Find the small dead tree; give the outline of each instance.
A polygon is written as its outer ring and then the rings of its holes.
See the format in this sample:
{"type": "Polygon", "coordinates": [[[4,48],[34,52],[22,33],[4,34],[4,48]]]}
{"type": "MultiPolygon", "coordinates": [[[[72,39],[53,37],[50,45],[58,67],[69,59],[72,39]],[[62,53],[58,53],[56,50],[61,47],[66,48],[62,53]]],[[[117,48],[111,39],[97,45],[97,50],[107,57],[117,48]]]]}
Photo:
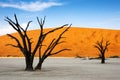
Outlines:
{"type": "MultiPolygon", "coordinates": [[[[34,48],[32,48],[32,43],[31,39],[33,39],[29,37],[27,33],[28,29],[29,26],[32,21],[29,21],[25,29],[21,27],[21,26],[18,21],[16,14],[13,16],[15,17],[15,21],[12,20],[8,17],[6,17],[5,21],[7,21],[13,28],[14,29],[17,31],[22,41],[21,43],[20,40],[16,37],[10,34],[6,34],[17,42],[17,45],[11,44],[6,44],[14,47],[21,49],[20,50],[23,54],[25,58],[26,66],[25,70],[30,71],[34,70],[33,67],[33,65],[34,57],[38,49],[40,49],[42,47],[42,43],[48,34],[49,34],[56,31],[57,30],[64,28],[66,26],[68,26],[68,24],[62,26],[51,30],[45,33],[43,33],[43,28],[45,21],[45,16],[43,20],[41,19],[40,21],[38,17],[37,18],[38,24],[39,22],[40,31],[39,35],[38,40],[34,48]]],[[[51,42],[49,49],[50,47],[52,51],[52,48],[56,48],[53,46],[53,42],[55,46],[56,45],[57,45],[59,40],[58,38],[56,42],[55,39],[51,42]],[[52,43],[52,47],[51,45],[52,43]]],[[[71,25],[69,27],[65,29],[65,31],[61,34],[60,39],[62,35],[63,34],[68,30],[71,25]]],[[[61,50],[53,54],[56,54],[62,51],[66,50],[68,49],[65,49],[61,50]]],[[[50,50],[49,55],[43,57],[43,58],[41,59],[46,58],[50,55],[51,55],[51,52],[50,50]]],[[[48,52],[48,50],[44,51],[47,52],[48,52]]],[[[46,54],[45,52],[44,56],[46,54]]]]}
{"type": "Polygon", "coordinates": [[[109,40],[108,42],[107,40],[104,44],[103,38],[101,41],[97,41],[95,45],[93,46],[98,49],[100,53],[100,55],[99,55],[101,59],[101,62],[102,64],[105,63],[105,53],[107,49],[108,51],[108,47],[110,44],[109,40]]]}

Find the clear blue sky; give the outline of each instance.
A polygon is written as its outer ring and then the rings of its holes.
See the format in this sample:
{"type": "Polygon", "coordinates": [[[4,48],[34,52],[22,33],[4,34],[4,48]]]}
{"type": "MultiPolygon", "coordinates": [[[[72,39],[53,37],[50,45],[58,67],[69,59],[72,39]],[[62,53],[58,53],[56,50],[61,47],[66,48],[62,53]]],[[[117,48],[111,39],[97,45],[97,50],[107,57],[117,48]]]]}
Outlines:
{"type": "Polygon", "coordinates": [[[67,23],[70,24],[72,23],[73,26],[78,27],[83,27],[98,28],[115,29],[119,29],[120,31],[120,0],[0,0],[0,35],[8,33],[13,32],[13,30],[4,20],[6,15],[7,16],[14,20],[13,14],[16,13],[20,22],[23,27],[27,24],[27,22],[31,20],[33,21],[30,26],[30,29],[38,29],[39,27],[36,20],[36,17],[43,18],[45,15],[46,17],[46,21],[45,28],[52,27],[60,26],[67,23]]]}

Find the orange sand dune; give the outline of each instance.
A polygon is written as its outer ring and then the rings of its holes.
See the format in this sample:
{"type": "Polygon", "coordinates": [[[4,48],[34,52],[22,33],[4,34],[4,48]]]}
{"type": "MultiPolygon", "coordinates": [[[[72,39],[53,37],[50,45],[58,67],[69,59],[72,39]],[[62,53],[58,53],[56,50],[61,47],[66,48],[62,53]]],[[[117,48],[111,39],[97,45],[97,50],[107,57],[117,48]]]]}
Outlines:
{"type": "MultiPolygon", "coordinates": [[[[105,40],[109,40],[111,43],[109,47],[109,49],[106,54],[106,57],[115,56],[120,56],[120,30],[110,30],[100,29],[84,28],[77,28],[73,27],[69,29],[69,31],[64,34],[64,38],[65,37],[67,38],[61,39],[66,41],[67,42],[59,45],[59,47],[58,45],[54,51],[64,48],[69,48],[72,50],[70,51],[65,51],[60,53],[54,56],[59,57],[57,56],[64,57],[76,57],[78,55],[82,57],[94,57],[98,56],[98,52],[99,53],[97,49],[93,46],[97,40],[101,40],[102,36],[104,39],[105,40]]],[[[1,36],[0,39],[0,56],[13,56],[17,57],[19,56],[23,56],[19,49],[9,46],[6,46],[6,44],[13,43],[11,44],[16,44],[16,42],[12,39],[9,37],[5,35],[6,36],[1,36]]],[[[32,39],[33,43],[33,49],[38,38],[39,32],[39,30],[31,30],[33,31],[29,31],[28,33],[31,38],[34,38],[32,39]]],[[[44,44],[47,45],[55,36],[56,38],[59,33],[60,35],[61,30],[59,31],[57,31],[51,34],[45,39],[44,44]]],[[[19,39],[18,34],[14,33],[13,35],[18,37],[19,39]]],[[[41,50],[44,51],[45,47],[41,50]]],[[[47,31],[51,29],[49,29],[44,30],[47,31]]],[[[38,53],[35,55],[38,56],[38,53]]]]}

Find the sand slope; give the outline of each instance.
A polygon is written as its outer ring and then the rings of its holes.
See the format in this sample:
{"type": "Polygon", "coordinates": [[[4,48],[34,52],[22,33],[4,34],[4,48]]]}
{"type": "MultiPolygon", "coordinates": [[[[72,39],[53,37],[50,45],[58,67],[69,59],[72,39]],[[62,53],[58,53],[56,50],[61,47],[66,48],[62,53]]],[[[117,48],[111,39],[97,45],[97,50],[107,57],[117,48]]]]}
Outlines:
{"type": "MultiPolygon", "coordinates": [[[[64,38],[65,37],[67,38],[61,39],[66,41],[66,43],[61,44],[55,48],[57,49],[53,50],[55,51],[59,49],[65,48],[69,48],[72,50],[70,51],[66,51],[61,53],[57,55],[54,56],[70,57],[75,57],[76,55],[88,57],[93,57],[98,56],[98,50],[95,48],[93,46],[97,40],[101,40],[102,36],[106,42],[106,40],[109,40],[111,42],[111,46],[110,44],[109,49],[106,55],[106,57],[113,56],[115,55],[120,56],[120,30],[110,30],[100,29],[84,28],[77,28],[73,27],[69,29],[69,31],[64,34],[64,38]]],[[[10,43],[15,44],[16,44],[14,40],[9,37],[5,35],[6,36],[1,36],[0,39],[0,56],[23,56],[20,51],[19,49],[11,47],[12,46],[5,46],[5,45],[10,43]]],[[[39,30],[33,30],[28,32],[29,36],[32,38],[33,44],[33,49],[35,45],[36,40],[37,41],[39,33],[39,30]]],[[[46,45],[61,32],[61,31],[62,30],[58,31],[54,33],[53,33],[46,38],[44,44],[46,45]]],[[[14,33],[13,35],[18,37],[19,39],[18,34],[14,33]]],[[[44,51],[45,50],[45,46],[42,50],[44,51]]],[[[51,29],[49,29],[44,30],[47,31],[51,29]]],[[[38,54],[37,52],[36,57],[38,54]]]]}

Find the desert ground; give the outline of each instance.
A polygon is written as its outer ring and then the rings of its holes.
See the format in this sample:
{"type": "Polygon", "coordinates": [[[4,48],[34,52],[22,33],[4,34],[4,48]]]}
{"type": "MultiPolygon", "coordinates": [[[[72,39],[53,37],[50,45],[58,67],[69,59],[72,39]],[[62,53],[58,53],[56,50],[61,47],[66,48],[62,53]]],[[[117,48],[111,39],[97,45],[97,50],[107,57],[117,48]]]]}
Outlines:
{"type": "MultiPolygon", "coordinates": [[[[24,58],[0,58],[0,80],[120,80],[120,58],[110,58],[106,59],[106,64],[102,64],[101,65],[100,60],[95,59],[91,60],[89,60],[81,58],[49,58],[43,63],[43,67],[41,71],[34,71],[30,72],[28,71],[24,71],[25,65],[24,58]]],[[[35,58],[34,66],[36,65],[37,61],[38,58],[35,58]]]]}

